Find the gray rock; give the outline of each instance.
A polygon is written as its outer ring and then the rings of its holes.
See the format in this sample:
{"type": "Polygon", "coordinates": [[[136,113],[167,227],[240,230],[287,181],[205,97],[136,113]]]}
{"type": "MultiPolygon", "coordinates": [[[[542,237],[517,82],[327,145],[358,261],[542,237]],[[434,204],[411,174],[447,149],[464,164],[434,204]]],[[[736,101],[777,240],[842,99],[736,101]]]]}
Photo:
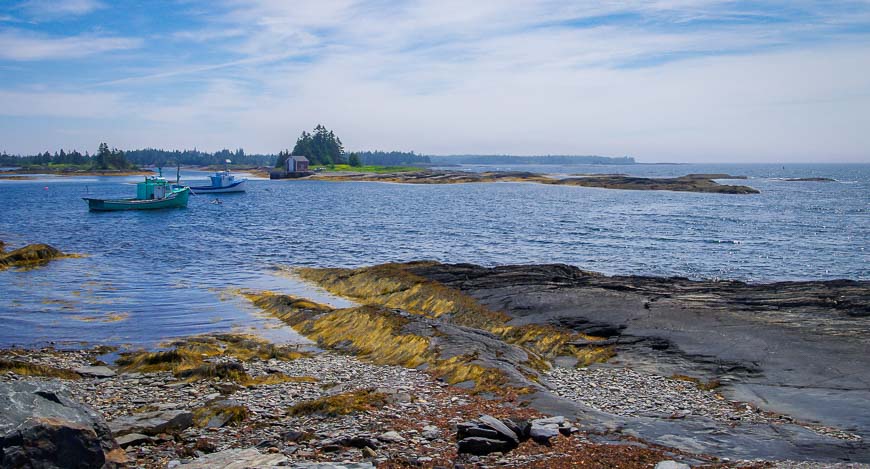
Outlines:
{"type": "Polygon", "coordinates": [[[684,463],[680,463],[672,460],[666,460],[660,462],[656,464],[655,469],[690,469],[689,465],[684,463]]]}
{"type": "Polygon", "coordinates": [[[115,440],[121,448],[126,448],[130,446],[137,446],[142,444],[151,442],[152,438],[146,435],[141,434],[137,433],[131,433],[126,435],[120,436],[115,440]]]}
{"type": "Polygon", "coordinates": [[[565,423],[565,417],[561,416],[556,416],[548,418],[531,420],[533,425],[545,426],[554,424],[558,426],[563,426],[565,423]]]}
{"type": "Polygon", "coordinates": [[[81,375],[85,376],[89,376],[99,378],[107,378],[116,376],[115,371],[105,366],[83,366],[85,367],[76,368],[72,370],[81,375]]]}
{"type": "Polygon", "coordinates": [[[273,453],[262,454],[257,450],[253,448],[246,449],[232,449],[219,452],[200,457],[183,466],[186,469],[210,469],[214,468],[231,469],[244,469],[254,467],[265,467],[276,466],[284,464],[288,461],[287,457],[281,454],[273,453]]]}
{"type": "Polygon", "coordinates": [[[434,440],[440,437],[441,433],[440,429],[437,426],[429,425],[423,427],[421,435],[424,438],[428,440],[434,440]]]}
{"type": "Polygon", "coordinates": [[[530,438],[537,443],[542,444],[549,444],[549,440],[554,437],[558,436],[560,433],[557,427],[542,426],[533,423],[530,430],[530,438]]]}
{"type": "Polygon", "coordinates": [[[478,419],[485,425],[499,433],[503,438],[513,442],[517,444],[520,442],[517,434],[501,421],[489,415],[483,415],[478,419]]]}
{"type": "Polygon", "coordinates": [[[109,426],[115,435],[124,435],[132,433],[141,433],[147,435],[156,435],[160,433],[177,433],[191,426],[193,422],[193,415],[190,411],[176,410],[169,410],[165,411],[157,411],[135,414],[128,416],[121,417],[109,423],[109,426]]]}
{"type": "Polygon", "coordinates": [[[458,442],[459,449],[459,453],[464,453],[476,455],[485,455],[496,452],[506,452],[513,448],[510,442],[480,437],[469,437],[463,439],[458,442]]]}
{"type": "Polygon", "coordinates": [[[398,432],[394,431],[389,431],[377,436],[377,439],[384,442],[393,443],[405,441],[405,440],[398,432]]]}
{"type": "Polygon", "coordinates": [[[45,382],[37,383],[14,382],[0,384],[0,467],[29,467],[52,468],[83,467],[108,467],[112,465],[109,453],[117,448],[110,431],[102,417],[94,410],[73,400],[59,383],[45,382]]]}

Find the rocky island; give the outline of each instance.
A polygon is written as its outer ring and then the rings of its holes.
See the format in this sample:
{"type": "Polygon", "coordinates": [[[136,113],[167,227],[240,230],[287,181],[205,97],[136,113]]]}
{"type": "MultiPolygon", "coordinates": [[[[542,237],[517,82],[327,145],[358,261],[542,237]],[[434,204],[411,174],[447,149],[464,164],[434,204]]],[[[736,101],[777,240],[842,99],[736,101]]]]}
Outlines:
{"type": "Polygon", "coordinates": [[[564,265],[482,267],[473,265],[418,262],[352,269],[296,268],[295,274],[357,304],[338,309],[303,298],[267,291],[239,291],[254,305],[300,332],[317,346],[286,346],[239,334],[197,336],[169,341],[158,351],[129,350],[117,355],[105,347],[77,350],[11,348],[0,352],[0,445],[6,466],[37,458],[59,466],[56,448],[70,448],[95,467],[397,467],[507,466],[516,467],[571,467],[585,460],[592,467],[687,467],[680,464],[726,467],[791,467],[787,460],[809,460],[825,464],[870,461],[867,367],[870,282],[830,281],[761,284],[631,276],[607,276],[564,265]]]}
{"type": "Polygon", "coordinates": [[[630,176],[621,174],[591,174],[564,178],[560,179],[537,173],[507,171],[479,172],[436,170],[420,170],[389,173],[324,172],[313,175],[307,179],[334,181],[361,181],[415,184],[446,184],[500,182],[526,182],[555,185],[562,185],[631,190],[663,190],[731,194],[758,194],[758,190],[747,186],[718,184],[715,179],[746,179],[745,177],[722,174],[693,174],[672,178],[650,178],[630,176]]]}

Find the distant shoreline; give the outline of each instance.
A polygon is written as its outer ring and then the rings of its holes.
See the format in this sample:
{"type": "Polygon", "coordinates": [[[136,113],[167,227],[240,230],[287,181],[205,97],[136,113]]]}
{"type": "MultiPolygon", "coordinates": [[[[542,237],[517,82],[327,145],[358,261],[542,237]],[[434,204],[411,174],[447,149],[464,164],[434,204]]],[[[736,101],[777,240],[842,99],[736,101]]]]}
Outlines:
{"type": "Polygon", "coordinates": [[[9,175],[38,175],[43,174],[57,176],[139,176],[152,175],[155,171],[142,169],[136,170],[81,170],[68,168],[58,169],[43,168],[22,168],[0,171],[0,176],[9,175]]]}

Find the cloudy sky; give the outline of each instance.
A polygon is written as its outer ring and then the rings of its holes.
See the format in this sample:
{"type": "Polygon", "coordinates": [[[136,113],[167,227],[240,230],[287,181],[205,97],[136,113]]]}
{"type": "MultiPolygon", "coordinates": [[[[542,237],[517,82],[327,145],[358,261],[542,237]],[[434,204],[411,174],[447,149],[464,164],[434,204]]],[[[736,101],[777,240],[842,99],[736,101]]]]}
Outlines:
{"type": "Polygon", "coordinates": [[[101,140],[120,148],[216,149],[241,147],[250,152],[274,152],[292,146],[300,132],[321,123],[336,131],[349,149],[411,150],[431,154],[483,153],[632,155],[640,161],[807,162],[870,162],[870,0],[821,1],[597,0],[415,0],[154,0],[5,0],[0,2],[0,152],[25,153],[62,148],[94,151],[101,140]]]}

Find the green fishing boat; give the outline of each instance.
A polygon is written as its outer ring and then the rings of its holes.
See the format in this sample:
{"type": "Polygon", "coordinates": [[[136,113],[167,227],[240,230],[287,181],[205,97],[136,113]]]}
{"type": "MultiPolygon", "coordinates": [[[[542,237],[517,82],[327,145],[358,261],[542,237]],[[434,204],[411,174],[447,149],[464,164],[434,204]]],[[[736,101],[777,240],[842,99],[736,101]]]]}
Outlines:
{"type": "Polygon", "coordinates": [[[106,199],[82,198],[88,202],[90,211],[143,210],[186,207],[190,193],[190,188],[169,183],[166,179],[156,176],[147,176],[144,182],[137,183],[137,198],[123,199],[106,199]]]}

